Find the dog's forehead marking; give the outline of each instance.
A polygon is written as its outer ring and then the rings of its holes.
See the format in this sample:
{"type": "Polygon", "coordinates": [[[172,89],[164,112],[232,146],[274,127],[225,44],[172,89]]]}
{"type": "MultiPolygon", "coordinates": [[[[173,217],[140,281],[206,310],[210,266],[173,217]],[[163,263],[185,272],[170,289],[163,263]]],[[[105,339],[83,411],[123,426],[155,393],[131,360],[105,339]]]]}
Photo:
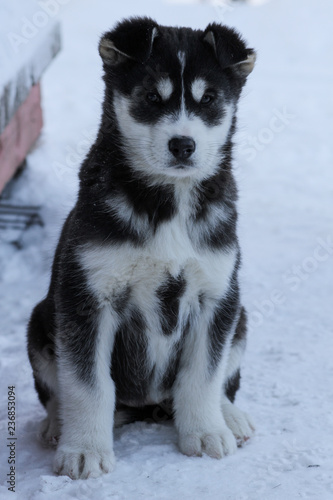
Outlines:
{"type": "Polygon", "coordinates": [[[179,51],[177,55],[181,65],[181,88],[182,92],[181,99],[181,113],[185,113],[185,92],[184,77],[184,73],[186,61],[185,51],[179,51]]]}
{"type": "Polygon", "coordinates": [[[169,77],[165,77],[158,81],[157,86],[157,90],[164,101],[168,100],[171,96],[174,89],[174,85],[169,77]]]}
{"type": "Polygon", "coordinates": [[[191,87],[191,92],[193,97],[195,101],[200,102],[204,94],[207,87],[207,85],[206,81],[202,78],[197,78],[192,82],[191,87]]]}
{"type": "Polygon", "coordinates": [[[183,51],[178,51],[178,53],[177,55],[179,60],[181,64],[181,76],[183,77],[185,67],[186,59],[185,52],[183,51]]]}

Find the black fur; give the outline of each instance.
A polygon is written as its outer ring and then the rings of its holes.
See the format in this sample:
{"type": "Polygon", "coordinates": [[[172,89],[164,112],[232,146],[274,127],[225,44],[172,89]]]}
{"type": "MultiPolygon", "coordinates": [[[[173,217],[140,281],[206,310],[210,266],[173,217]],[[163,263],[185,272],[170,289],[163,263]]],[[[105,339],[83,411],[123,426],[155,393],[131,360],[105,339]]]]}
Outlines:
{"type": "Polygon", "coordinates": [[[186,286],[186,282],[183,276],[181,274],[174,279],[170,274],[166,280],[157,291],[157,295],[160,301],[162,330],[165,335],[169,335],[172,334],[177,324],[179,308],[179,300],[185,291],[186,286]]]}
{"type": "Polygon", "coordinates": [[[176,344],[174,348],[173,352],[170,357],[170,361],[166,371],[163,377],[161,388],[165,390],[170,390],[175,382],[176,376],[178,372],[181,354],[184,341],[183,336],[176,344]]]}
{"type": "Polygon", "coordinates": [[[240,341],[245,341],[246,339],[247,325],[247,315],[244,307],[242,307],[239,319],[234,336],[232,340],[232,344],[233,346],[237,345],[240,341]]]}
{"type": "Polygon", "coordinates": [[[76,260],[72,249],[67,249],[67,257],[70,264],[70,272],[63,274],[56,297],[56,301],[58,305],[57,318],[58,335],[65,350],[69,360],[76,368],[78,376],[86,383],[92,385],[94,384],[94,364],[96,335],[98,324],[98,304],[95,298],[88,290],[86,286],[82,286],[86,279],[82,270],[76,260]]]}
{"type": "Polygon", "coordinates": [[[179,341],[175,345],[172,353],[170,357],[169,364],[164,374],[161,386],[162,389],[167,390],[171,389],[175,381],[178,372],[183,346],[191,325],[190,324],[190,320],[188,320],[183,330],[182,335],[179,341]]]}
{"type": "Polygon", "coordinates": [[[229,289],[225,297],[221,301],[215,311],[214,317],[209,329],[210,344],[209,349],[211,361],[209,365],[211,374],[213,373],[220,359],[223,348],[232,325],[240,308],[239,295],[239,288],[237,278],[239,263],[238,261],[231,279],[229,289]]]}
{"type": "Polygon", "coordinates": [[[28,331],[28,351],[29,359],[34,371],[34,375],[35,387],[40,401],[45,407],[52,394],[52,390],[43,382],[41,373],[43,363],[47,364],[55,358],[54,329],[54,307],[50,300],[46,299],[38,304],[33,311],[29,322],[28,331]]]}
{"type": "Polygon", "coordinates": [[[46,407],[47,402],[49,401],[52,395],[52,393],[47,385],[44,384],[39,380],[38,376],[35,376],[35,388],[39,397],[39,399],[43,406],[46,407]]]}
{"type": "Polygon", "coordinates": [[[140,403],[146,399],[147,391],[153,372],[145,363],[147,356],[147,341],[145,335],[145,325],[144,320],[139,310],[133,309],[116,334],[114,350],[112,355],[111,374],[116,386],[116,392],[117,400],[123,403],[140,406],[140,403]]]}
{"type": "MultiPolygon", "coordinates": [[[[97,145],[93,146],[91,151],[81,168],[80,175],[80,190],[78,202],[78,216],[82,225],[80,234],[86,233],[90,240],[95,238],[104,242],[122,242],[129,241],[137,245],[142,245],[150,234],[140,234],[129,226],[120,222],[110,209],[106,210],[105,202],[116,195],[123,195],[133,207],[133,212],[140,216],[146,216],[149,222],[150,230],[152,234],[160,224],[171,219],[175,213],[174,189],[172,185],[151,186],[148,178],[133,171],[125,158],[121,148],[118,144],[120,140],[118,130],[113,130],[111,136],[107,134],[97,141],[97,145]],[[96,200],[94,205],[86,202],[90,199],[96,200]],[[106,165],[114,165],[114,168],[105,168],[106,165]]],[[[100,134],[103,134],[103,124],[101,130],[100,134]]]]}
{"type": "Polygon", "coordinates": [[[125,424],[133,423],[137,421],[144,421],[148,423],[159,423],[164,422],[173,418],[172,403],[171,401],[165,401],[157,405],[147,405],[143,407],[132,407],[120,404],[118,404],[116,410],[124,415],[126,419],[125,424]]]}
{"type": "Polygon", "coordinates": [[[240,386],[240,380],[241,376],[240,374],[240,370],[238,369],[232,377],[228,379],[225,389],[225,393],[227,397],[230,401],[232,403],[234,402],[236,393],[239,390],[240,386]]]}

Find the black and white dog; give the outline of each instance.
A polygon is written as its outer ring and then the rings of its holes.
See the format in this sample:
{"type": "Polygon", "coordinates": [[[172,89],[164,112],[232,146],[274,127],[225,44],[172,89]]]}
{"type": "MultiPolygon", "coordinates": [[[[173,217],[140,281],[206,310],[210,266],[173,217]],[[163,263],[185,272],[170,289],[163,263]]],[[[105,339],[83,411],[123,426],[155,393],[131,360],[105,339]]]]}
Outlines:
{"type": "Polygon", "coordinates": [[[55,471],[76,478],[95,477],[112,469],[114,463],[113,444],[113,422],[126,419],[123,408],[138,408],[138,414],[146,407],[169,404],[178,434],[180,450],[186,455],[199,456],[204,452],[215,459],[235,452],[238,440],[245,441],[254,430],[250,417],[232,405],[240,380],[240,363],[246,340],[246,314],[240,303],[238,276],[240,253],[236,232],[237,211],[236,206],[237,192],[232,172],[232,140],[235,129],[237,103],[243,86],[254,65],[255,55],[234,30],[215,23],[208,26],[205,31],[161,26],[149,18],[135,18],[122,22],[101,38],[99,49],[104,65],[105,97],[99,134],[80,170],[80,188],[76,204],[66,220],[56,252],[48,295],[33,311],[28,330],[28,349],[38,394],[49,415],[42,424],[41,436],[50,444],[57,444],[55,471]]]}

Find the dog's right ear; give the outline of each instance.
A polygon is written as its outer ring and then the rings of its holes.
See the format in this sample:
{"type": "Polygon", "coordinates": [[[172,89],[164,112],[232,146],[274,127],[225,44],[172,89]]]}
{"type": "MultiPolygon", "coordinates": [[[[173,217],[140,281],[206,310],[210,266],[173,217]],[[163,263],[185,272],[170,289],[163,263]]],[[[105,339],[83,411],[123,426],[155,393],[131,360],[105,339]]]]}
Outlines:
{"type": "Polygon", "coordinates": [[[151,53],[154,39],[158,34],[158,24],[150,18],[145,17],[143,18],[132,18],[119,23],[114,30],[106,33],[101,38],[99,46],[99,52],[104,64],[108,66],[114,66],[131,59],[141,63],[146,62],[151,53]]]}

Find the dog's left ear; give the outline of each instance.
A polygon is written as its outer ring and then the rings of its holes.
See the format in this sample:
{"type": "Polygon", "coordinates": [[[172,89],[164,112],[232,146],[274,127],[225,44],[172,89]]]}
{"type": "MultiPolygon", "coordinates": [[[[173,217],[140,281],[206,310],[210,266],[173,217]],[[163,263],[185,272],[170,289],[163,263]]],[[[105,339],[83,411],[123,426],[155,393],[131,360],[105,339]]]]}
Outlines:
{"type": "Polygon", "coordinates": [[[150,18],[145,17],[143,18],[134,18],[121,22],[111,31],[104,34],[100,40],[99,51],[103,61],[107,66],[114,66],[131,59],[143,63],[148,59],[151,53],[154,39],[158,33],[158,24],[150,18]]]}
{"type": "Polygon", "coordinates": [[[253,70],[256,58],[256,54],[254,49],[247,49],[245,43],[237,32],[233,29],[213,22],[212,24],[208,25],[203,36],[203,41],[211,46],[219,63],[223,69],[230,68],[239,76],[246,79],[246,78],[253,70]]]}

